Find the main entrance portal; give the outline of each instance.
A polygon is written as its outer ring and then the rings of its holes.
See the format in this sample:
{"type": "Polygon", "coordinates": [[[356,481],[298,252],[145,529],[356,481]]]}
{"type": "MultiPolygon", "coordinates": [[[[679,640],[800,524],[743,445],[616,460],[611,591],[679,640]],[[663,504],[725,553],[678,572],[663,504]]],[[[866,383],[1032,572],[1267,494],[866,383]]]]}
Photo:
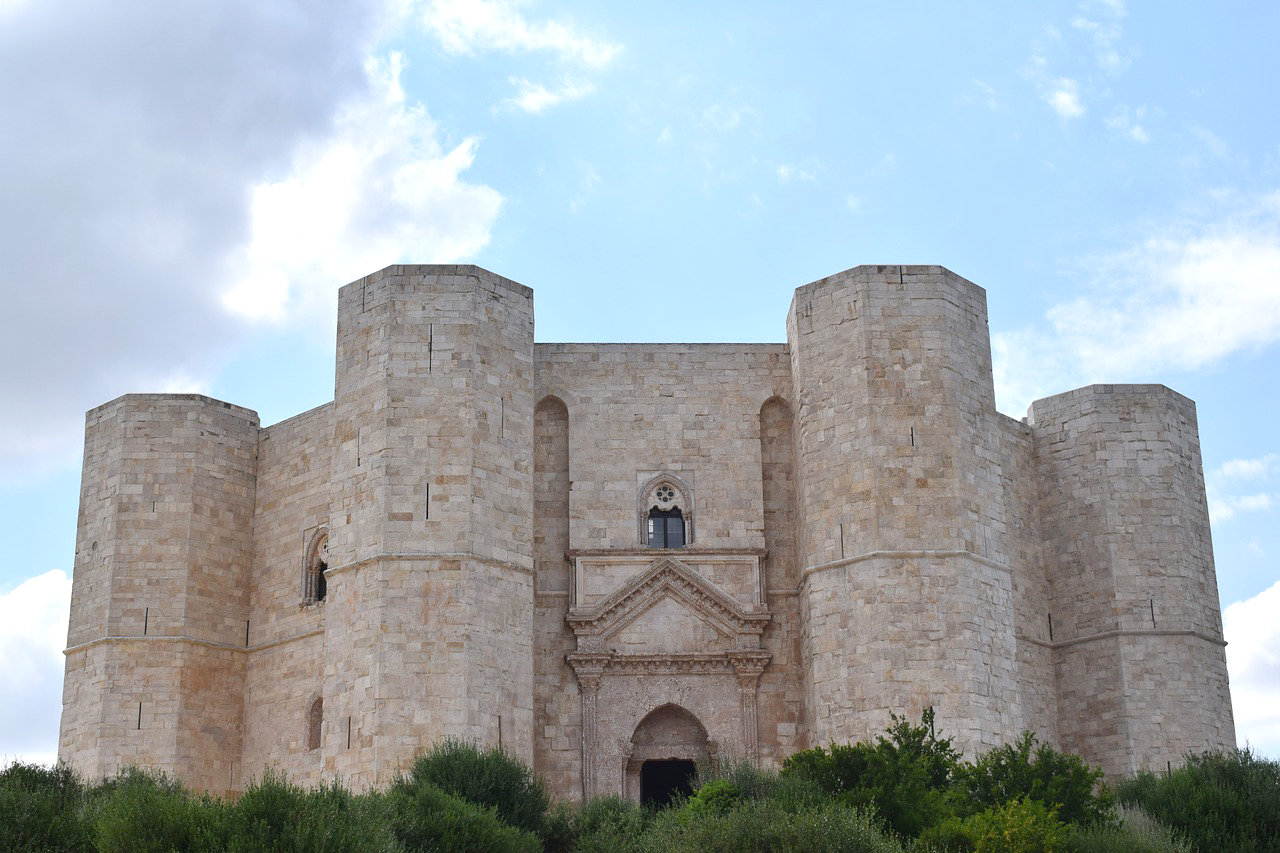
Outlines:
{"type": "Polygon", "coordinates": [[[692,782],[697,768],[692,760],[649,760],[642,764],[640,776],[640,797],[644,805],[655,808],[661,808],[668,805],[679,796],[689,797],[693,792],[692,782]]]}

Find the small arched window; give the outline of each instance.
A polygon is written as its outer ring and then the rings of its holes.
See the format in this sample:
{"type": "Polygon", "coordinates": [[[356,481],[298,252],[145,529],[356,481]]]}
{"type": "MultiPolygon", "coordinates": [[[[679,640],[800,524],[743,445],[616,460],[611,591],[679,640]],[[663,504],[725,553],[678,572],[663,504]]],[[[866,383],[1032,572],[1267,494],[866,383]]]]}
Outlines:
{"type": "Polygon", "coordinates": [[[641,543],[650,548],[681,548],[693,541],[692,508],[692,496],[687,485],[682,479],[670,474],[663,474],[650,479],[642,488],[639,503],[641,530],[641,543]]]}
{"type": "Polygon", "coordinates": [[[328,533],[326,528],[322,528],[313,536],[306,552],[304,582],[304,599],[308,604],[324,601],[327,593],[327,584],[325,573],[328,568],[328,533]]]}
{"type": "Polygon", "coordinates": [[[307,746],[308,752],[320,748],[323,717],[323,698],[317,697],[310,706],[307,719],[307,746]]]}

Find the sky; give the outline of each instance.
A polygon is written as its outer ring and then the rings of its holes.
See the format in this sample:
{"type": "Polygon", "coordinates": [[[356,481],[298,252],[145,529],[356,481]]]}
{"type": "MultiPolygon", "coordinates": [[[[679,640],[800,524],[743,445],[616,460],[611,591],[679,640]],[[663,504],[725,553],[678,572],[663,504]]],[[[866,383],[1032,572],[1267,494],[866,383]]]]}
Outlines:
{"type": "Polygon", "coordinates": [[[0,0],[0,364],[0,536],[9,549],[0,577],[0,759],[52,760],[56,746],[85,411],[127,392],[197,391],[256,410],[265,426],[332,399],[336,289],[391,263],[474,262],[535,289],[538,341],[785,341],[785,315],[794,287],[863,263],[941,264],[987,289],[998,408],[1021,418],[1032,400],[1094,382],[1160,382],[1196,400],[1239,742],[1280,758],[1280,276],[1280,4],[1105,1],[803,4],[451,0],[78,4],[49,0],[0,0]]]}

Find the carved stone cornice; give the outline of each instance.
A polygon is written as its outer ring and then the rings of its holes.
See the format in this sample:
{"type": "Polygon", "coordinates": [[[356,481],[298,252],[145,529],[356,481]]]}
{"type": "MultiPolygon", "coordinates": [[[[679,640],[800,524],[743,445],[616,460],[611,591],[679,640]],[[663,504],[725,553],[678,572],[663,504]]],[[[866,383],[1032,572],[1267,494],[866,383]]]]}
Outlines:
{"type": "Polygon", "coordinates": [[[616,633],[664,596],[670,596],[688,605],[720,634],[730,638],[752,635],[757,642],[771,618],[767,610],[748,610],[688,566],[670,556],[664,556],[593,608],[571,608],[566,620],[579,638],[579,649],[592,648],[601,639],[616,633]]]}
{"type": "Polygon", "coordinates": [[[589,682],[593,685],[591,689],[598,687],[600,678],[607,675],[737,675],[740,679],[745,676],[757,680],[771,659],[771,653],[761,651],[731,652],[717,653],[664,653],[642,654],[593,653],[589,654],[571,653],[565,656],[584,688],[589,682]]]}

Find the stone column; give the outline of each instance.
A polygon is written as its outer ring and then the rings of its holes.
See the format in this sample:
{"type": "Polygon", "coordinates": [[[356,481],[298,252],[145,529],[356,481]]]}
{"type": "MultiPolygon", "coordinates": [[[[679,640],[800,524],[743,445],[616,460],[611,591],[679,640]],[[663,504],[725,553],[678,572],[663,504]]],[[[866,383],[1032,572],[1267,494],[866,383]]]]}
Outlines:
{"type": "Polygon", "coordinates": [[[742,744],[745,756],[753,763],[759,763],[759,747],[757,701],[757,690],[760,677],[770,658],[769,653],[755,652],[742,652],[729,654],[739,684],[740,708],[742,731],[742,744]]]}
{"type": "Polygon", "coordinates": [[[582,706],[582,781],[584,802],[596,795],[597,755],[596,713],[598,692],[605,667],[609,659],[609,655],[571,654],[566,657],[579,683],[582,706]]]}

